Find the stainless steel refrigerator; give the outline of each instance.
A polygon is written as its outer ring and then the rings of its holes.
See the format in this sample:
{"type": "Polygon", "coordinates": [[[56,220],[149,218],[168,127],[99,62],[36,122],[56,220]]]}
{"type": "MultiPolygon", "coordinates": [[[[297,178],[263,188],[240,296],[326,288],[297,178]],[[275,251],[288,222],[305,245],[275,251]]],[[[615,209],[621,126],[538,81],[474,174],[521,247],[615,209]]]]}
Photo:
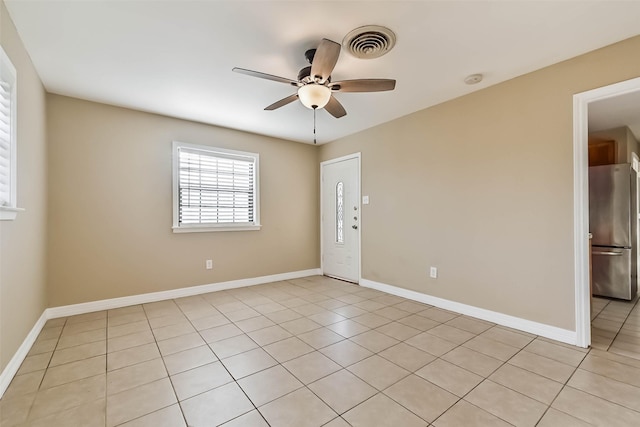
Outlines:
{"type": "Polygon", "coordinates": [[[635,297],[637,290],[637,239],[638,207],[636,197],[637,175],[629,163],[589,167],[589,195],[590,231],[592,235],[592,282],[594,295],[630,300],[635,297]]]}

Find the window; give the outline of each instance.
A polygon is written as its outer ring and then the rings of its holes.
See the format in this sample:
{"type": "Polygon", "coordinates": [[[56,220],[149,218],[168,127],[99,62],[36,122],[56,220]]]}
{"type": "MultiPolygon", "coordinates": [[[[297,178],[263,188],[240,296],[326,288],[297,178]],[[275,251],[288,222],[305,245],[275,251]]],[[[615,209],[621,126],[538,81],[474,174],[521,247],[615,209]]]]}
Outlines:
{"type": "Polygon", "coordinates": [[[0,46],[0,220],[12,220],[16,218],[17,212],[23,210],[17,208],[16,201],[16,71],[4,50],[0,46]]]}
{"type": "Polygon", "coordinates": [[[249,153],[204,146],[174,142],[173,146],[174,170],[174,219],[173,228],[174,232],[221,231],[242,230],[260,230],[259,212],[258,169],[259,154],[249,153]]]}

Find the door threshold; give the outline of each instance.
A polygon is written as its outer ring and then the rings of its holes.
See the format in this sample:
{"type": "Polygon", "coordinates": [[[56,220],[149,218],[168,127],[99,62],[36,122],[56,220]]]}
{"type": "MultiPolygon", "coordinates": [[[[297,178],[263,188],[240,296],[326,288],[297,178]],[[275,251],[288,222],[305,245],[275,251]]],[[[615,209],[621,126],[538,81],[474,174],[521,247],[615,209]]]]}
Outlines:
{"type": "Polygon", "coordinates": [[[327,274],[323,274],[323,276],[331,278],[345,282],[357,285],[359,286],[359,282],[357,281],[351,281],[351,280],[336,276],[334,276],[327,274]]]}

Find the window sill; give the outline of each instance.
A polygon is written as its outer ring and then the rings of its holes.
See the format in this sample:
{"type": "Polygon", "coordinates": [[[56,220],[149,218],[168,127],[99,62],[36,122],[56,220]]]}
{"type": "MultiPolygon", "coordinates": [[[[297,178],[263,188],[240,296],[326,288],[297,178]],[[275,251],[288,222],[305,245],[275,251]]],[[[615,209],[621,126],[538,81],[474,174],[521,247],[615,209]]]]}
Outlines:
{"type": "Polygon", "coordinates": [[[4,206],[0,206],[0,221],[11,220],[15,220],[17,216],[18,212],[22,212],[26,210],[22,208],[17,208],[4,206]]]}
{"type": "Polygon", "coordinates": [[[174,226],[172,229],[173,233],[182,233],[205,232],[216,232],[239,231],[257,231],[261,229],[261,225],[239,225],[237,226],[231,225],[227,226],[218,226],[204,227],[200,226],[186,227],[180,227],[174,226]]]}

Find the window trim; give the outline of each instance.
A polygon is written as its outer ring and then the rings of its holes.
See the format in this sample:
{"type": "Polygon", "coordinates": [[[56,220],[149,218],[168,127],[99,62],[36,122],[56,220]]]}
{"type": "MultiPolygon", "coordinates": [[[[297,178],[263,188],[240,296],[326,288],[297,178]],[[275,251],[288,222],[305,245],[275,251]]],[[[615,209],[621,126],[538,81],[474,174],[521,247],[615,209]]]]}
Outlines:
{"type": "Polygon", "coordinates": [[[227,149],[206,145],[185,143],[173,140],[172,154],[173,200],[172,198],[173,210],[173,221],[172,232],[177,233],[208,232],[231,231],[256,231],[261,229],[260,218],[259,154],[227,149]],[[183,147],[189,149],[200,150],[214,154],[217,153],[228,156],[236,156],[251,157],[255,159],[254,170],[254,219],[253,224],[235,224],[231,223],[219,224],[186,224],[180,225],[179,218],[179,149],[183,147]]]}
{"type": "Polygon", "coordinates": [[[10,185],[9,189],[10,199],[8,205],[0,205],[0,220],[15,220],[18,213],[25,210],[17,207],[17,73],[15,68],[2,46],[0,46],[0,76],[8,77],[10,88],[10,134],[9,138],[10,154],[9,164],[10,172],[10,185]]]}

